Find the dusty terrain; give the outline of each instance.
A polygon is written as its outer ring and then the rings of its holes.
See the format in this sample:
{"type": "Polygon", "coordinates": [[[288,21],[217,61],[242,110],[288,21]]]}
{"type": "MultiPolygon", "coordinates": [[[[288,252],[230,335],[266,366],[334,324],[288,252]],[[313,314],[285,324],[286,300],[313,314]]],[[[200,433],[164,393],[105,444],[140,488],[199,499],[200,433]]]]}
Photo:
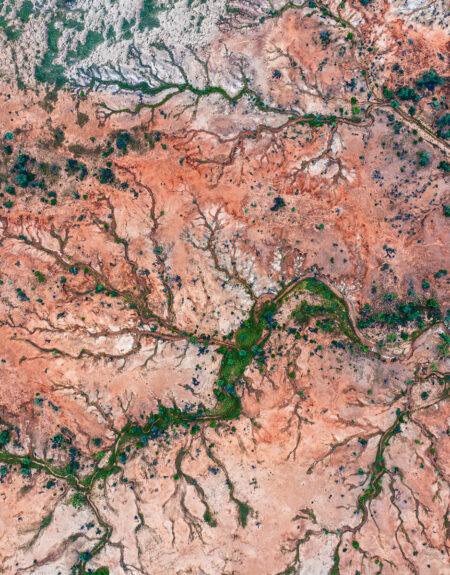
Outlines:
{"type": "Polygon", "coordinates": [[[0,574],[173,575],[443,575],[448,572],[449,440],[449,199],[448,25],[444,2],[305,2],[140,1],[0,2],[0,491],[0,574]]]}

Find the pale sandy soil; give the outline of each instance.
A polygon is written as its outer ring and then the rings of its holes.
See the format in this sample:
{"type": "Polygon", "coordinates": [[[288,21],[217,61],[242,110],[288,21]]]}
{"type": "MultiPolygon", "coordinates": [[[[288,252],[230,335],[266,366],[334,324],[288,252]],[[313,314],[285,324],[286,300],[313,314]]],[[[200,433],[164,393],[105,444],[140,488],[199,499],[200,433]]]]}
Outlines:
{"type": "Polygon", "coordinates": [[[209,86],[220,86],[229,94],[240,94],[243,71],[250,91],[231,104],[219,91],[197,97],[187,89],[160,106],[140,108],[136,94],[111,94],[100,88],[81,96],[79,79],[56,96],[15,89],[12,70],[3,79],[0,96],[0,430],[8,434],[8,443],[0,446],[0,573],[43,575],[89,573],[106,566],[111,575],[307,575],[444,574],[448,572],[448,346],[448,217],[448,178],[439,163],[448,160],[446,139],[437,135],[438,120],[445,112],[446,85],[424,93],[415,116],[408,114],[408,100],[393,108],[383,96],[382,86],[410,85],[431,67],[444,75],[447,36],[428,8],[406,15],[407,3],[373,2],[371,7],[331,4],[335,19],[307,10],[289,10],[252,28],[239,27],[257,6],[230,14],[198,44],[208,56],[209,86]],[[242,409],[240,418],[176,428],[115,448],[124,428],[142,424],[162,406],[213,410],[224,348],[236,346],[235,331],[276,294],[285,296],[274,317],[279,325],[259,339],[264,361],[251,361],[235,385],[242,409]],[[354,337],[313,319],[303,327],[292,315],[301,304],[325,305],[318,295],[285,287],[300,277],[317,277],[343,300],[354,337]],[[369,313],[395,313],[400,303],[413,301],[424,308],[424,323],[357,325],[369,313]],[[25,167],[46,185],[21,187],[16,166],[20,153],[30,155],[25,167]],[[110,452],[119,456],[113,473],[84,487],[93,469],[107,468],[110,452]],[[131,136],[126,154],[117,149],[119,131],[131,136]],[[69,158],[83,164],[88,173],[66,171],[69,158]],[[67,475],[60,470],[76,462],[76,473],[67,475]],[[429,155],[429,164],[420,167],[421,152],[429,155]],[[107,167],[114,179],[101,184],[107,167]]]}

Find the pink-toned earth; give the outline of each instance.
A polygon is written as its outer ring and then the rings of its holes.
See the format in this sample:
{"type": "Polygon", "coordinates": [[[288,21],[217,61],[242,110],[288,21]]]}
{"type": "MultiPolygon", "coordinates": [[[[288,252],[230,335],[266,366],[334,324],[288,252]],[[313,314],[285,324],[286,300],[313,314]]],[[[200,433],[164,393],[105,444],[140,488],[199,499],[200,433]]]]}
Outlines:
{"type": "Polygon", "coordinates": [[[444,575],[448,573],[449,423],[449,198],[448,27],[443,3],[361,1],[288,3],[241,2],[113,3],[99,22],[105,0],[75,6],[0,3],[0,32],[3,49],[0,69],[0,574],[96,575],[444,575]],[[151,5],[159,25],[146,20],[151,5]]]}

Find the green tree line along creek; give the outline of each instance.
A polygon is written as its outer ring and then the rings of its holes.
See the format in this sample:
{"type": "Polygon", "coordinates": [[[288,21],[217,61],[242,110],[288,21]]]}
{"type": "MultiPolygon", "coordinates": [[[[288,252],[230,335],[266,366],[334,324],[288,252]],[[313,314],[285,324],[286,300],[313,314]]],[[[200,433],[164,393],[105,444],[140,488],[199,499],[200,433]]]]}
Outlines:
{"type": "MultiPolygon", "coordinates": [[[[214,408],[207,409],[200,406],[195,410],[184,411],[175,405],[171,407],[160,406],[157,412],[149,415],[145,424],[130,422],[120,430],[112,446],[93,456],[93,471],[82,479],[72,461],[64,467],[57,467],[50,461],[30,455],[23,456],[9,453],[6,449],[10,439],[8,429],[0,434],[0,464],[15,466],[22,475],[29,476],[32,469],[40,470],[57,479],[65,481],[75,492],[71,502],[75,507],[85,504],[90,505],[105,532],[90,552],[82,552],[78,562],[73,568],[73,573],[79,575],[90,573],[105,575],[109,573],[108,568],[103,567],[93,572],[86,564],[106,546],[112,534],[112,528],[103,521],[90,497],[94,486],[122,469],[121,464],[126,462],[125,447],[133,445],[138,449],[145,447],[152,440],[157,440],[165,433],[176,428],[181,428],[194,435],[205,425],[214,427],[224,421],[240,418],[241,402],[236,386],[241,380],[247,367],[254,361],[261,369],[264,362],[264,347],[273,331],[284,329],[277,322],[274,316],[293,294],[297,299],[301,293],[313,295],[320,299],[320,304],[308,304],[304,298],[290,315],[301,326],[296,335],[316,316],[317,326],[324,331],[339,331],[363,353],[381,357],[362,343],[352,322],[347,303],[321,280],[312,275],[301,279],[296,278],[288,285],[283,286],[278,294],[261,305],[256,302],[250,311],[249,317],[236,332],[224,337],[225,344],[216,350],[223,356],[214,390],[217,401],[214,408]],[[100,467],[100,459],[105,460],[107,455],[107,462],[100,467]]],[[[369,486],[359,498],[357,504],[363,515],[367,514],[365,503],[379,494],[381,490],[381,480],[385,471],[383,452],[391,436],[399,432],[401,423],[409,416],[407,412],[399,411],[393,425],[382,435],[373,467],[369,486]]],[[[239,521],[244,528],[251,507],[240,501],[231,494],[239,510],[239,521]]],[[[214,527],[214,521],[207,503],[204,520],[214,527]]],[[[181,472],[177,464],[178,475],[173,478],[178,479],[180,472],[189,484],[193,479],[181,472]]],[[[55,443],[64,442],[64,435],[53,437],[55,443]]],[[[195,337],[187,335],[192,343],[196,343],[195,337]]],[[[51,522],[51,515],[43,521],[51,522]]]]}

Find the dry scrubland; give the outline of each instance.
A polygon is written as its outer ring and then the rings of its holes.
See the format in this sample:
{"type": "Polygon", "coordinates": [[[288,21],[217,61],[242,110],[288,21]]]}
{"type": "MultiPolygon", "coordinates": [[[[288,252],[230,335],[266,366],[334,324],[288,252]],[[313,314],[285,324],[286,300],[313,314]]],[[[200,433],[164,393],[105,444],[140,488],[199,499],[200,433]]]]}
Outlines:
{"type": "Polygon", "coordinates": [[[40,575],[443,575],[448,572],[449,419],[449,198],[448,23],[444,2],[357,0],[339,2],[110,1],[3,1],[0,9],[0,573],[40,575]]]}

